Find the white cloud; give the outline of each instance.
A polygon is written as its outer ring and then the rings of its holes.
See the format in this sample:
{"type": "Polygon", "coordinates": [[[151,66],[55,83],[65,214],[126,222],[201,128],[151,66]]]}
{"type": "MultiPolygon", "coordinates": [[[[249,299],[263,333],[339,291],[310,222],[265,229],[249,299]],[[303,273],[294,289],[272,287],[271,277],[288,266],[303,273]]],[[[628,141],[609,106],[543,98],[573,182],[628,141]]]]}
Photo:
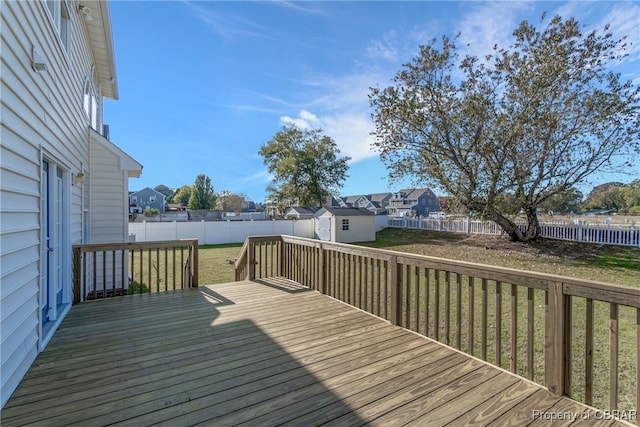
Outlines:
{"type": "Polygon", "coordinates": [[[371,150],[371,145],[373,141],[371,134],[373,126],[367,112],[361,111],[348,111],[336,110],[325,114],[320,117],[306,110],[302,110],[297,117],[293,118],[288,116],[281,117],[282,124],[293,124],[302,129],[322,129],[324,133],[332,138],[336,143],[342,154],[351,157],[351,161],[356,162],[377,155],[376,153],[371,150]]]}
{"type": "Polygon", "coordinates": [[[397,62],[399,57],[397,35],[395,31],[390,31],[383,36],[382,39],[374,40],[369,45],[366,50],[368,59],[374,61],[382,60],[390,62],[397,62]]]}
{"type": "Polygon", "coordinates": [[[316,115],[305,110],[301,110],[298,117],[294,118],[287,116],[283,116],[280,120],[282,125],[292,124],[302,129],[311,129],[321,127],[321,121],[316,115]]]}
{"type": "Polygon", "coordinates": [[[527,2],[483,2],[478,4],[476,8],[471,10],[460,22],[457,26],[460,32],[460,41],[459,46],[463,52],[482,58],[492,53],[495,45],[500,49],[508,47],[513,41],[512,31],[519,25],[522,12],[529,11],[533,6],[527,2]]]}
{"type": "Polygon", "coordinates": [[[242,14],[224,14],[218,11],[198,5],[197,2],[186,1],[184,2],[203,23],[213,32],[224,38],[230,39],[236,37],[251,37],[272,38],[269,29],[251,20],[247,19],[242,14]]]}

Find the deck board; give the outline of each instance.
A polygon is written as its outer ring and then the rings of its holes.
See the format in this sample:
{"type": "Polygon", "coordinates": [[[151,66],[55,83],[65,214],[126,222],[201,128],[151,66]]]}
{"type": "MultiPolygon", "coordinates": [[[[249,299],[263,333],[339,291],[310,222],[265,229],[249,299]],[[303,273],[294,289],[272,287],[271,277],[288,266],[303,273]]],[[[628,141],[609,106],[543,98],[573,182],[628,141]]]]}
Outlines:
{"type": "MultiPolygon", "coordinates": [[[[548,425],[545,420],[532,418],[533,410],[590,413],[591,409],[565,398],[556,397],[535,384],[291,282],[282,280],[265,283],[237,282],[149,295],[137,295],[75,305],[45,350],[39,356],[0,414],[2,425],[179,425],[287,425],[291,426],[332,425],[518,425],[548,425]]],[[[601,425],[617,425],[609,420],[601,425]]]]}

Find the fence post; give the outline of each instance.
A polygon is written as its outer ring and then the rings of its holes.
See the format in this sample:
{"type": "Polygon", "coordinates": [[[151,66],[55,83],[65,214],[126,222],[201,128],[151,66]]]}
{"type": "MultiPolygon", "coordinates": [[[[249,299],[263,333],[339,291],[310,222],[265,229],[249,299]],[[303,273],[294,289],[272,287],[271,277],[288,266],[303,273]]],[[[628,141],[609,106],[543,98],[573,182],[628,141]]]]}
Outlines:
{"type": "Polygon", "coordinates": [[[562,282],[550,282],[546,293],[545,316],[545,385],[551,393],[559,396],[564,394],[565,366],[565,344],[564,346],[565,322],[566,318],[564,313],[565,305],[562,282]]]}

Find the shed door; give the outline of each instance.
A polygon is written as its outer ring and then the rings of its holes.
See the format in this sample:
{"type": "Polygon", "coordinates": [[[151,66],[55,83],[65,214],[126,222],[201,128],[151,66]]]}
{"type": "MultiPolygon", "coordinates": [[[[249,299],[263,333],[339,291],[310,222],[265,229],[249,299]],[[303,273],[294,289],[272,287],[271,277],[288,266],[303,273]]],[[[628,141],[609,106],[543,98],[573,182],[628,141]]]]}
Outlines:
{"type": "Polygon", "coordinates": [[[319,239],[323,241],[331,241],[331,217],[322,217],[322,216],[318,218],[317,227],[318,225],[317,234],[319,239]]]}

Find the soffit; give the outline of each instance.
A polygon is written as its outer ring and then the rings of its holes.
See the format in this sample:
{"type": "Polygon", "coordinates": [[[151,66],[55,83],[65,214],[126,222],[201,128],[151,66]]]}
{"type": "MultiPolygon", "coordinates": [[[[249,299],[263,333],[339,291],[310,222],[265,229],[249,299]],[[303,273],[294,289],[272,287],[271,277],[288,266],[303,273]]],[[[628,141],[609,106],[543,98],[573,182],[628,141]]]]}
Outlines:
{"type": "MultiPolygon", "coordinates": [[[[103,96],[114,100],[118,100],[118,94],[114,51],[109,6],[107,1],[93,0],[81,0],[78,4],[92,9],[91,20],[83,20],[87,30],[91,50],[93,54],[96,74],[103,96]]],[[[83,17],[82,12],[79,16],[83,17]]]]}

